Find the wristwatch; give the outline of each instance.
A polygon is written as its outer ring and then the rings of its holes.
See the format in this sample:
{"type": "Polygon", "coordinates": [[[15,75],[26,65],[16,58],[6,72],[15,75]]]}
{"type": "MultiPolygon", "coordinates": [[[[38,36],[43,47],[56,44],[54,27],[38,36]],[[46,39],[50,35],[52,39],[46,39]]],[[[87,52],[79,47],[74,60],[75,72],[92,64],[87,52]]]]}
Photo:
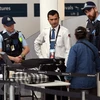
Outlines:
{"type": "Polygon", "coordinates": [[[23,54],[21,54],[22,59],[25,59],[25,55],[23,54]]]}

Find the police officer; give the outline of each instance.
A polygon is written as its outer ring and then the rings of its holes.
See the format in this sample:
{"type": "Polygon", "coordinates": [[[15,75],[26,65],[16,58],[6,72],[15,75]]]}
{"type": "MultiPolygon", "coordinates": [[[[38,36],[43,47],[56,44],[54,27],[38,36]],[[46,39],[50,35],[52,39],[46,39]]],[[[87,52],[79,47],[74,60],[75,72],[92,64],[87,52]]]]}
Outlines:
{"type": "Polygon", "coordinates": [[[88,18],[86,27],[88,32],[88,35],[87,35],[90,42],[94,44],[98,49],[99,51],[99,56],[100,54],[100,13],[99,15],[98,10],[94,2],[90,1],[87,1],[84,5],[83,9],[82,9],[84,13],[85,13],[88,18]]]}
{"type": "MultiPolygon", "coordinates": [[[[15,31],[14,24],[16,23],[11,16],[7,15],[3,17],[2,20],[3,27],[5,28],[4,30],[0,32],[0,52],[6,52],[10,60],[14,63],[21,63],[23,59],[25,59],[26,54],[29,52],[29,48],[27,43],[26,42],[25,38],[23,37],[22,33],[16,30],[15,31]]],[[[16,96],[15,99],[18,100],[18,96],[16,96]]],[[[2,60],[3,59],[1,59],[0,63],[1,61],[3,64],[2,60]]]]}

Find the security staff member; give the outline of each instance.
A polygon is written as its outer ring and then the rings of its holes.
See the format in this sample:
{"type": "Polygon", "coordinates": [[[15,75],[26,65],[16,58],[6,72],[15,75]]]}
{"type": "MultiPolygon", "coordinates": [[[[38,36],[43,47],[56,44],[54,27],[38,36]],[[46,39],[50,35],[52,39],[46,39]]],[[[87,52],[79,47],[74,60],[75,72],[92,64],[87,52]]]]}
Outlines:
{"type": "MultiPolygon", "coordinates": [[[[23,37],[22,33],[15,30],[14,27],[15,22],[11,16],[7,15],[2,18],[2,23],[5,29],[4,31],[0,32],[0,52],[4,51],[5,52],[6,52],[10,60],[14,63],[21,63],[23,59],[23,57],[24,59],[26,55],[29,51],[29,48],[24,37],[23,37]]],[[[19,100],[17,95],[15,98],[17,100],[19,100]]],[[[2,58],[0,62],[3,63],[2,60],[2,58]]],[[[1,98],[0,100],[2,100],[1,98]]]]}
{"type": "Polygon", "coordinates": [[[99,15],[98,10],[94,2],[90,1],[87,1],[84,5],[83,9],[82,9],[84,13],[85,13],[88,18],[86,27],[87,29],[88,35],[87,35],[90,42],[94,44],[98,49],[99,51],[99,56],[100,54],[100,13],[99,15]]]}
{"type": "Polygon", "coordinates": [[[70,33],[68,29],[60,25],[59,24],[59,15],[57,11],[56,10],[52,10],[50,11],[49,11],[47,16],[48,18],[49,24],[50,22],[51,27],[45,28],[43,30],[36,39],[34,43],[34,47],[37,55],[39,58],[49,58],[50,56],[50,36],[52,32],[50,31],[53,29],[55,29],[55,58],[64,58],[64,59],[68,57],[68,54],[71,46],[70,41],[70,33]],[[41,47],[44,43],[45,47],[45,48],[44,51],[45,49],[45,54],[42,54],[41,47]]]}
{"type": "MultiPolygon", "coordinates": [[[[51,27],[43,29],[43,30],[36,39],[34,43],[34,47],[37,55],[39,58],[54,58],[52,57],[57,58],[64,58],[64,59],[68,57],[68,54],[71,46],[70,43],[70,33],[68,29],[60,25],[59,24],[59,14],[56,10],[53,10],[49,11],[47,15],[49,23],[50,23],[51,27]],[[44,49],[45,51],[44,53],[46,54],[42,54],[41,47],[44,43],[45,47],[44,49]],[[55,38],[51,39],[53,32],[52,34],[52,29],[55,33],[55,38]],[[55,44],[54,45],[53,44],[54,48],[50,45],[53,45],[51,44],[52,40],[55,44]],[[54,55],[51,56],[51,54],[53,54],[54,52],[54,55]]],[[[46,100],[54,100],[54,96],[52,95],[47,94],[46,96],[46,100]]],[[[68,98],[66,97],[61,100],[65,100],[68,98]]],[[[58,97],[57,100],[59,100],[62,98],[58,97]]],[[[64,67],[63,65],[62,67],[64,67]]]]}

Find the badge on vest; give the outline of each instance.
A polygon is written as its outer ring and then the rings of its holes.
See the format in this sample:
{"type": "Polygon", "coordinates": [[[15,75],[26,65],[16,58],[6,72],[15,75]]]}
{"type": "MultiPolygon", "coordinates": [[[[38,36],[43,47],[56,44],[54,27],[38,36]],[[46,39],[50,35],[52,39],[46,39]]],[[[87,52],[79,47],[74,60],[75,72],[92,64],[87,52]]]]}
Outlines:
{"type": "Polygon", "coordinates": [[[14,45],[11,46],[11,51],[14,51],[15,49],[14,45]]]}

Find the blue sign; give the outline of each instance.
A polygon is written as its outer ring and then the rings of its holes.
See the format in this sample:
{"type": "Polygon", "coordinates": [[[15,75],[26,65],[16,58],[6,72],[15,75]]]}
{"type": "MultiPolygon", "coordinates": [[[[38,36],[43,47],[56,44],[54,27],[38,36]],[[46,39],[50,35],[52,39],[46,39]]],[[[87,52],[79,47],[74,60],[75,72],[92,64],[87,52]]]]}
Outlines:
{"type": "Polygon", "coordinates": [[[39,17],[40,15],[40,4],[36,3],[34,5],[34,15],[35,17],[39,17]]]}
{"type": "Polygon", "coordinates": [[[84,4],[85,3],[65,3],[65,16],[77,16],[84,15],[83,11],[81,9],[83,8],[84,4]]]}
{"type": "Polygon", "coordinates": [[[0,17],[2,17],[6,15],[9,15],[13,17],[27,17],[27,4],[0,4],[0,17]]]}
{"type": "MultiPolygon", "coordinates": [[[[65,16],[77,16],[84,15],[84,14],[81,9],[83,8],[84,4],[85,3],[65,3],[65,16]]],[[[39,17],[40,15],[40,4],[39,3],[35,3],[34,6],[34,15],[35,17],[39,17]]]]}

